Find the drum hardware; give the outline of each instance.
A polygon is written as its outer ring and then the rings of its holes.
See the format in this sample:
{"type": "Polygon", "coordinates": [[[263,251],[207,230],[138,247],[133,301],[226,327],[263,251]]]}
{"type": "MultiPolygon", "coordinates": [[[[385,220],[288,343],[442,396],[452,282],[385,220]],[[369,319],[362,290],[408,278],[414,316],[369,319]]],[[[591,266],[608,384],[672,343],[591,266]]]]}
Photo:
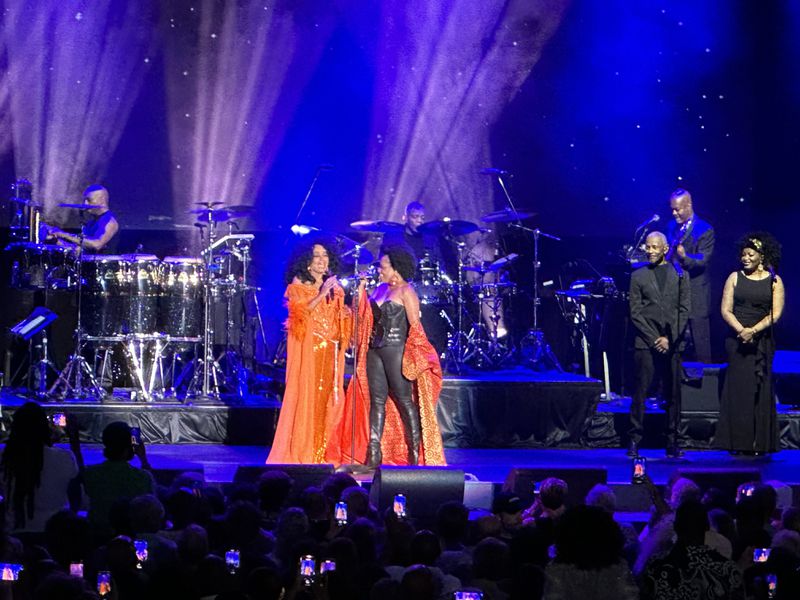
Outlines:
{"type": "Polygon", "coordinates": [[[543,237],[557,241],[561,241],[559,237],[543,232],[538,228],[532,229],[517,223],[510,223],[511,226],[531,234],[534,240],[533,283],[533,328],[529,330],[520,343],[521,349],[524,353],[530,367],[537,369],[545,368],[563,371],[560,363],[548,344],[543,331],[538,328],[538,313],[541,302],[539,295],[539,273],[541,266],[539,259],[539,238],[543,237]]]}
{"type": "MultiPolygon", "coordinates": [[[[92,398],[97,400],[105,395],[94,376],[94,372],[82,354],[83,346],[83,331],[81,314],[82,310],[83,280],[82,268],[83,256],[79,256],[76,262],[76,272],[77,284],[75,288],[77,296],[77,322],[75,334],[75,345],[73,353],[69,358],[66,365],[49,391],[50,397],[59,397],[63,399],[69,396],[80,399],[92,398]],[[84,386],[84,377],[88,384],[88,388],[84,386]]],[[[85,211],[81,210],[81,225],[79,235],[78,251],[82,254],[84,235],[84,226],[83,219],[85,211]]]]}
{"type": "Polygon", "coordinates": [[[40,203],[35,202],[32,198],[33,187],[30,181],[22,178],[15,181],[11,186],[11,195],[9,199],[9,238],[13,241],[24,241],[38,243],[38,226],[40,218],[39,210],[43,207],[40,203]]]}

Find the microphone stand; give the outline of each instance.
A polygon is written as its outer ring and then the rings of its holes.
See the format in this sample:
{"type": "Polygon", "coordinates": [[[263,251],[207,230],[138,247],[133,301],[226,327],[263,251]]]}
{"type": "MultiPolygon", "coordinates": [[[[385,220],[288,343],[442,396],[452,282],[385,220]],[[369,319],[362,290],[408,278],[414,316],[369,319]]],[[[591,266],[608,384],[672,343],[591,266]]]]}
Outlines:
{"type": "Polygon", "coordinates": [[[534,260],[533,264],[534,284],[533,313],[533,327],[526,335],[521,344],[529,344],[532,348],[532,354],[528,361],[530,367],[534,369],[543,367],[560,371],[564,371],[546,340],[544,333],[538,326],[538,311],[540,304],[539,289],[539,272],[541,265],[539,258],[539,240],[541,236],[557,241],[562,241],[559,237],[543,232],[539,229],[532,229],[516,223],[511,223],[510,226],[532,234],[534,241],[534,260]]]}

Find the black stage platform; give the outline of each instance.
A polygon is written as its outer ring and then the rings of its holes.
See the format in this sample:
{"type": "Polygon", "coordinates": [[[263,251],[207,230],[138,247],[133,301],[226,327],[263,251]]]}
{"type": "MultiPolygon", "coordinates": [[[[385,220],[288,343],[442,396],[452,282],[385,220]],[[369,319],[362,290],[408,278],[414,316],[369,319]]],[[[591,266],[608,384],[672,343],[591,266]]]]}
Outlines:
{"type": "MultiPolygon", "coordinates": [[[[501,371],[465,373],[459,376],[446,376],[438,408],[440,426],[446,448],[620,448],[627,444],[629,399],[612,395],[609,401],[602,398],[603,385],[600,381],[572,374],[552,371],[543,372],[518,367],[501,371]]],[[[86,442],[99,442],[102,430],[110,421],[123,420],[140,427],[147,441],[156,444],[223,444],[268,447],[271,443],[280,408],[279,394],[262,393],[241,399],[226,399],[217,404],[197,404],[173,402],[133,402],[118,394],[101,402],[48,402],[44,405],[52,412],[68,411],[77,415],[86,442]]],[[[797,406],[798,353],[783,352],[775,360],[781,402],[778,406],[782,449],[800,449],[800,411],[797,406]]],[[[682,423],[682,446],[689,449],[707,449],[712,447],[718,404],[718,383],[715,379],[710,400],[689,402],[685,393],[682,423]]],[[[644,448],[663,448],[664,411],[655,406],[647,406],[644,448]]],[[[26,398],[17,392],[4,387],[0,392],[3,422],[26,398]]]]}

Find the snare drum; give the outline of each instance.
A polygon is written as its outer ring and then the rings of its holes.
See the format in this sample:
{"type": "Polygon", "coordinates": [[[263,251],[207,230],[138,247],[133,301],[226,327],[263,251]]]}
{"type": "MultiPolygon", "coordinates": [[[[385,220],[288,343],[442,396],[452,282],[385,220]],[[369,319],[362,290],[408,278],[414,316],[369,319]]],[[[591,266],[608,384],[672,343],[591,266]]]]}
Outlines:
{"type": "Polygon", "coordinates": [[[161,330],[168,335],[174,337],[199,337],[202,331],[203,313],[203,284],[205,280],[205,265],[201,259],[188,257],[166,257],[161,263],[159,279],[161,288],[160,318],[161,330]]]}
{"type": "Polygon", "coordinates": [[[71,248],[59,246],[52,244],[37,244],[30,242],[15,242],[8,245],[5,250],[11,265],[11,286],[18,289],[44,289],[50,286],[54,279],[66,278],[66,268],[72,265],[74,260],[74,253],[71,248]]]}
{"type": "Polygon", "coordinates": [[[127,304],[126,265],[123,256],[113,255],[83,255],[81,262],[82,276],[83,282],[81,296],[81,319],[84,330],[89,336],[106,337],[120,334],[127,304]]]}

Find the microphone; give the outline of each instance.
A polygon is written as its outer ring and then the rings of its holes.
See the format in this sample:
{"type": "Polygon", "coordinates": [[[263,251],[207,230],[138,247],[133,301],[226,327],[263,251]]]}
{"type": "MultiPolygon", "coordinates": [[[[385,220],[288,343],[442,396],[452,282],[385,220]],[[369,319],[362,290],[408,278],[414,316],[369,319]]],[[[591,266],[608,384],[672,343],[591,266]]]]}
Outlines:
{"type": "Polygon", "coordinates": [[[510,173],[506,170],[495,168],[489,168],[484,168],[479,171],[480,174],[491,175],[505,175],[510,173]]]}
{"type": "Polygon", "coordinates": [[[646,227],[651,224],[660,220],[660,216],[656,213],[649,219],[637,227],[637,231],[646,227]]]}
{"type": "Polygon", "coordinates": [[[316,168],[320,171],[334,170],[334,165],[330,164],[321,164],[316,168]]]}

